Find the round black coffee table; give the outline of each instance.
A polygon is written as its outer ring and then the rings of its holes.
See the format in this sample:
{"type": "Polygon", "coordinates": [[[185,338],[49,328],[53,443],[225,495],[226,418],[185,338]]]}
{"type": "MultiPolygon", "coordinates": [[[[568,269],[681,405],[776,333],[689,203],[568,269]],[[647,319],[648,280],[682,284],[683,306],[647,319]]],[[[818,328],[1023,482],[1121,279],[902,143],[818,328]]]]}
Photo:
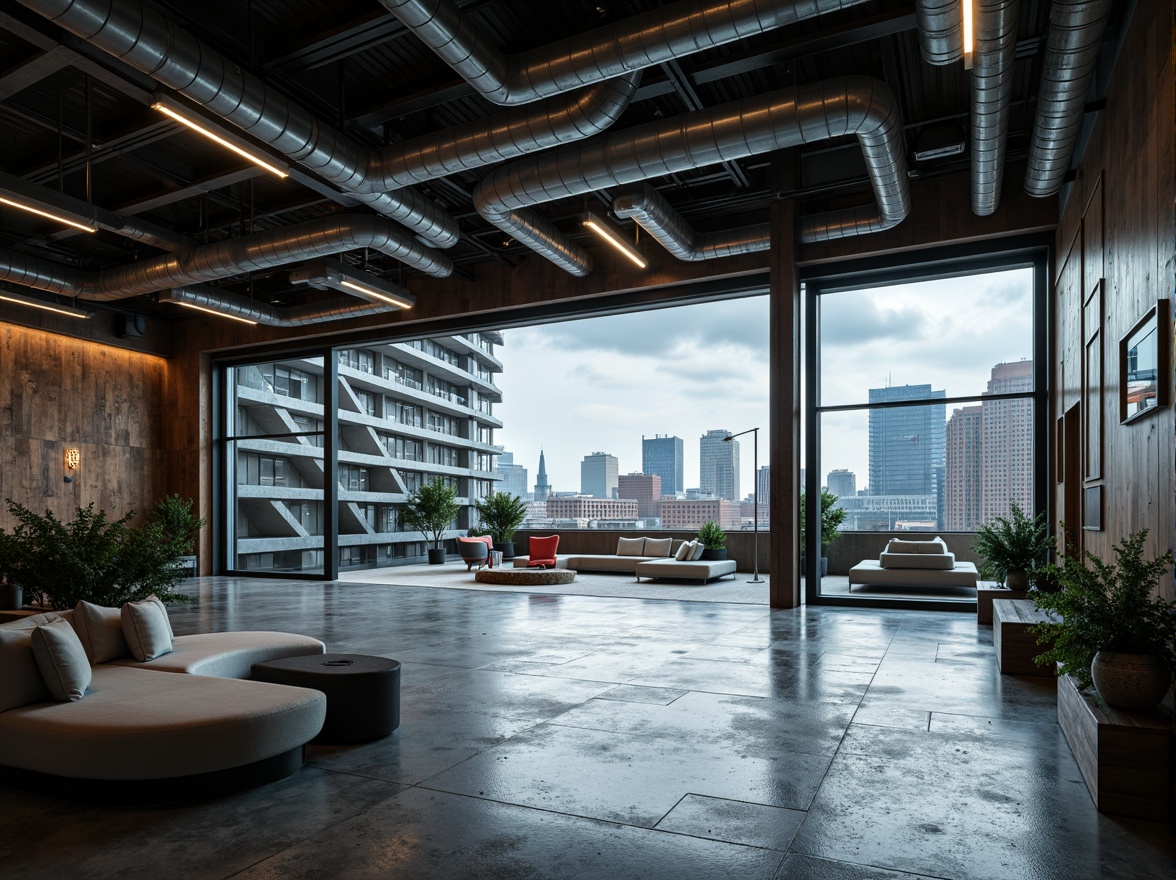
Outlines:
{"type": "Polygon", "coordinates": [[[400,725],[400,662],[381,657],[353,654],[321,654],[280,659],[254,664],[251,669],[252,680],[316,689],[327,696],[326,720],[320,733],[311,742],[322,744],[346,744],[364,742],[387,736],[400,725]]]}

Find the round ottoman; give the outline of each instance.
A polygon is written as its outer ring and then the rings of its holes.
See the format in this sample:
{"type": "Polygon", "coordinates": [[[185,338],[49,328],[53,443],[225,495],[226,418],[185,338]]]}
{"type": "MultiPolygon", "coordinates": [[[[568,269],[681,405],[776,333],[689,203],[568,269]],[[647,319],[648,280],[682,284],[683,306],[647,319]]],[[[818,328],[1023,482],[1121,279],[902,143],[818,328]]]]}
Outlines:
{"type": "Polygon", "coordinates": [[[324,693],[327,699],[326,719],[321,731],[311,742],[322,744],[346,744],[364,742],[387,736],[400,725],[400,662],[381,657],[353,654],[319,654],[279,659],[257,663],[251,667],[252,680],[314,689],[324,693]]]}
{"type": "Polygon", "coordinates": [[[496,585],[527,586],[556,585],[572,583],[575,578],[576,571],[565,569],[536,569],[509,568],[505,569],[481,569],[474,575],[477,582],[496,585]]]}

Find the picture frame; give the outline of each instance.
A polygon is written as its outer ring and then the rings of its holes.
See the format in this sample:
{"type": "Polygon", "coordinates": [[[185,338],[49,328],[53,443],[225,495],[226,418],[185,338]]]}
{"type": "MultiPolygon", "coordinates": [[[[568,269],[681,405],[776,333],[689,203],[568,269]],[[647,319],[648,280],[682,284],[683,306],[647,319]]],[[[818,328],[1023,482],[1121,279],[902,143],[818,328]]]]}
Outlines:
{"type": "Polygon", "coordinates": [[[1168,408],[1171,365],[1169,301],[1161,298],[1144,314],[1122,338],[1119,345],[1119,411],[1121,424],[1127,424],[1168,408]]]}

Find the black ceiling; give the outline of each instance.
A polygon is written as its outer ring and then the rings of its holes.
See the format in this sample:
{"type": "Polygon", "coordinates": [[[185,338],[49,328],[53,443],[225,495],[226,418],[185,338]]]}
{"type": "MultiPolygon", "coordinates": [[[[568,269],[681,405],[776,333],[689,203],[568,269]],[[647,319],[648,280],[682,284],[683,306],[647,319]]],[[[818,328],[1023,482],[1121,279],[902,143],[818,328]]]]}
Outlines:
{"type": "MultiPolygon", "coordinates": [[[[0,169],[123,214],[135,214],[206,242],[332,213],[368,211],[292,179],[280,181],[165,119],[148,105],[156,84],[10,0],[0,0],[0,169]]],[[[357,140],[375,147],[502,112],[479,96],[375,0],[159,0],[154,4],[181,26],[357,140]]],[[[966,168],[967,156],[919,164],[911,152],[925,125],[945,120],[968,126],[968,79],[961,63],[935,68],[921,58],[913,3],[879,0],[647,69],[637,95],[613,130],[836,75],[865,74],[886,81],[898,98],[913,177],[966,168]]],[[[766,219],[765,206],[784,191],[812,197],[869,189],[856,146],[833,143],[801,151],[799,183],[782,183],[768,155],[650,181],[686,216],[705,229],[766,219]]],[[[457,0],[482,31],[507,52],[522,51],[660,6],[653,0],[457,0]]],[[[3,209],[0,213],[0,246],[43,253],[86,269],[118,265],[158,250],[111,234],[69,234],[41,220],[3,209]]],[[[521,249],[472,211],[470,193],[487,168],[421,184],[419,189],[459,220],[463,240],[448,252],[462,272],[481,260],[512,259],[521,249]]],[[[1010,160],[1025,155],[1048,10],[1047,0],[1023,0],[1008,144],[1010,160]]],[[[577,238],[571,218],[584,208],[579,200],[547,204],[540,210],[577,238]]],[[[228,282],[237,289],[279,289],[281,271],[228,282]]],[[[397,278],[405,272],[395,262],[377,255],[368,269],[397,278]]],[[[601,193],[593,210],[608,210],[607,193],[601,193]]]]}

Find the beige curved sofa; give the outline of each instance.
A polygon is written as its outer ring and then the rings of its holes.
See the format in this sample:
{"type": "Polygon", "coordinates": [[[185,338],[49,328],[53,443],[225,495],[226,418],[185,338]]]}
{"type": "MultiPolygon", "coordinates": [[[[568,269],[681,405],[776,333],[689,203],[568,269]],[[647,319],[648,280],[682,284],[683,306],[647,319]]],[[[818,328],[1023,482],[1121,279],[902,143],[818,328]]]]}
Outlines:
{"type": "MultiPolygon", "coordinates": [[[[81,700],[37,702],[0,711],[0,782],[91,800],[128,803],[177,800],[246,787],[288,776],[302,767],[304,745],[318,733],[325,721],[326,697],[318,691],[246,680],[252,663],[325,652],[323,642],[305,636],[272,632],[229,632],[174,637],[172,652],[147,663],[125,658],[92,665],[92,681],[81,700]]],[[[38,614],[0,627],[30,630],[59,616],[72,620],[72,611],[38,614]]]]}

